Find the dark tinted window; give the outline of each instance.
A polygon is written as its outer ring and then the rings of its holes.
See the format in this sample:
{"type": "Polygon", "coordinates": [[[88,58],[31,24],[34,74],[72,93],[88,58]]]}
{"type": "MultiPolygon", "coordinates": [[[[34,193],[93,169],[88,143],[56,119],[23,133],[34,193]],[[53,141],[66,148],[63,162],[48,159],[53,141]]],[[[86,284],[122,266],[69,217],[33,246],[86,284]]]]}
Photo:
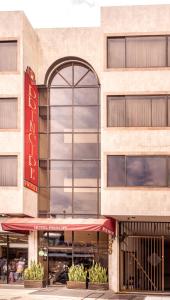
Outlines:
{"type": "Polygon", "coordinates": [[[169,185],[169,170],[170,166],[169,161],[169,157],[163,156],[126,156],[128,157],[122,156],[108,156],[107,160],[108,164],[108,169],[107,173],[108,179],[108,186],[144,186],[163,187],[169,185]]]}
{"type": "Polygon", "coordinates": [[[167,184],[167,162],[165,157],[127,157],[126,174],[127,172],[127,186],[166,186],[167,184]]]}
{"type": "Polygon", "coordinates": [[[123,156],[108,156],[107,176],[108,180],[108,186],[124,186],[125,184],[125,157],[123,156]]]}

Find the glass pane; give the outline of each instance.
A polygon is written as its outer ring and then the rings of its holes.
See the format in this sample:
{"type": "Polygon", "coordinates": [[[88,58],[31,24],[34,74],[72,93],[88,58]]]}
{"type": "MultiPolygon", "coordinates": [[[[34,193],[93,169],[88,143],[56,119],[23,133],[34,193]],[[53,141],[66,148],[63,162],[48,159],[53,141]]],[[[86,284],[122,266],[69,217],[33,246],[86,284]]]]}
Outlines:
{"type": "Polygon", "coordinates": [[[1,262],[0,269],[0,275],[1,273],[0,279],[0,283],[2,284],[7,283],[7,235],[5,234],[1,234],[0,237],[0,251],[1,255],[0,264],[1,262]]]}
{"type": "Polygon", "coordinates": [[[98,84],[97,81],[96,77],[94,73],[95,72],[93,72],[89,70],[86,74],[77,84],[77,86],[85,86],[96,85],[98,84]]]}
{"type": "Polygon", "coordinates": [[[51,161],[50,174],[50,185],[53,186],[72,186],[72,162],[70,161],[51,161]]]}
{"type": "Polygon", "coordinates": [[[50,105],[72,105],[72,89],[70,88],[51,88],[50,91],[50,105]]]}
{"type": "Polygon", "coordinates": [[[75,88],[74,91],[74,104],[77,105],[97,105],[98,103],[98,88],[75,88]]]}
{"type": "Polygon", "coordinates": [[[97,131],[98,129],[98,120],[99,112],[98,107],[75,107],[74,110],[74,127],[75,131],[87,132],[92,131],[97,131]]]}
{"type": "Polygon", "coordinates": [[[50,204],[49,197],[49,189],[47,188],[39,188],[38,201],[39,205],[38,203],[38,208],[39,212],[44,213],[48,213],[49,211],[50,204]]]}
{"type": "Polygon", "coordinates": [[[50,158],[53,159],[72,159],[72,135],[70,134],[51,134],[50,137],[50,158]]]}
{"type": "Polygon", "coordinates": [[[72,85],[73,69],[72,64],[71,65],[69,64],[66,65],[65,63],[63,68],[63,65],[59,71],[59,73],[65,80],[66,81],[67,81],[69,85],[72,85]]]}
{"type": "Polygon", "coordinates": [[[107,185],[108,187],[115,186],[125,186],[125,157],[123,156],[110,156],[110,154],[107,158],[107,185]]]}
{"type": "Polygon", "coordinates": [[[51,107],[50,110],[50,126],[51,132],[68,132],[72,131],[72,108],[70,107],[51,107]]]}
{"type": "Polygon", "coordinates": [[[48,139],[46,134],[40,134],[39,137],[39,157],[40,159],[47,158],[48,156],[48,139]]]}
{"type": "Polygon", "coordinates": [[[39,163],[39,186],[43,187],[48,185],[47,170],[47,161],[45,160],[40,160],[39,163]]]}
{"type": "Polygon", "coordinates": [[[166,157],[127,157],[127,185],[130,186],[166,186],[167,184],[167,164],[166,157]]]}
{"type": "Polygon", "coordinates": [[[38,245],[40,249],[45,247],[46,249],[48,246],[48,232],[38,231],[38,245]]]}
{"type": "Polygon", "coordinates": [[[126,126],[131,126],[142,127],[151,126],[151,98],[147,99],[147,97],[133,96],[135,97],[129,96],[131,97],[126,97],[126,126]]]}
{"type": "Polygon", "coordinates": [[[97,247],[97,232],[92,232],[88,231],[90,232],[75,231],[74,234],[74,246],[83,247],[87,247],[91,245],[96,245],[97,247]]]}
{"type": "Polygon", "coordinates": [[[63,215],[72,213],[72,189],[70,188],[51,188],[50,191],[50,212],[56,214],[63,214],[63,215]]]}
{"type": "Polygon", "coordinates": [[[81,214],[96,214],[98,213],[97,202],[97,189],[93,188],[76,188],[75,187],[73,196],[74,202],[73,206],[74,208],[74,213],[81,214]]]}
{"type": "Polygon", "coordinates": [[[74,260],[74,264],[79,264],[83,263],[83,265],[87,268],[88,268],[92,265],[93,261],[97,261],[98,256],[97,245],[97,233],[95,232],[83,232],[79,231],[81,232],[74,232],[74,252],[73,256],[74,260]]]}
{"type": "Polygon", "coordinates": [[[98,144],[97,135],[95,134],[74,134],[73,138],[74,140],[74,159],[97,159],[99,154],[98,153],[98,144]]]}
{"type": "Polygon", "coordinates": [[[17,128],[17,109],[18,111],[17,103],[17,99],[0,98],[0,129],[10,129],[17,128]]]}
{"type": "Polygon", "coordinates": [[[39,105],[43,105],[41,106],[46,105],[48,104],[47,95],[47,88],[40,88],[42,87],[38,88],[39,98],[39,105]]]}
{"type": "Polygon", "coordinates": [[[51,85],[54,86],[69,86],[69,83],[61,76],[59,72],[57,72],[57,73],[53,78],[51,82],[51,85]]]}
{"type": "Polygon", "coordinates": [[[108,113],[108,126],[111,127],[116,127],[125,126],[125,98],[123,97],[115,97],[109,96],[108,99],[107,103],[108,105],[107,109],[108,113]]]}
{"type": "Polygon", "coordinates": [[[62,246],[62,245],[66,247],[67,246],[72,246],[72,232],[70,231],[56,231],[54,232],[50,232],[48,233],[49,239],[49,247],[51,247],[62,246]]]}
{"type": "Polygon", "coordinates": [[[12,42],[12,41],[10,42],[0,42],[0,71],[16,71],[17,69],[17,42],[12,42]]]}
{"type": "Polygon", "coordinates": [[[46,133],[47,131],[47,107],[41,106],[43,107],[39,107],[39,132],[46,133]]]}
{"type": "Polygon", "coordinates": [[[74,162],[74,186],[85,187],[97,187],[98,181],[98,175],[99,177],[98,170],[98,162],[94,161],[76,161],[78,162],[74,162]]]}
{"type": "Polygon", "coordinates": [[[152,127],[157,126],[167,126],[167,101],[166,97],[155,97],[153,98],[152,99],[152,127]]]}
{"type": "Polygon", "coordinates": [[[107,41],[107,48],[108,46],[107,53],[108,57],[107,58],[107,67],[110,68],[124,68],[125,66],[125,38],[108,38],[107,41]]]}
{"type": "Polygon", "coordinates": [[[0,186],[17,186],[18,182],[17,169],[17,156],[0,156],[0,186]]]}
{"type": "Polygon", "coordinates": [[[84,66],[80,65],[76,64],[78,65],[74,65],[74,84],[75,86],[78,82],[79,81],[81,80],[83,76],[86,76],[84,75],[88,72],[88,68],[84,66]]]}
{"type": "Polygon", "coordinates": [[[156,36],[146,36],[144,37],[127,37],[126,40],[126,66],[129,67],[165,67],[166,65],[166,37],[156,36]]]}

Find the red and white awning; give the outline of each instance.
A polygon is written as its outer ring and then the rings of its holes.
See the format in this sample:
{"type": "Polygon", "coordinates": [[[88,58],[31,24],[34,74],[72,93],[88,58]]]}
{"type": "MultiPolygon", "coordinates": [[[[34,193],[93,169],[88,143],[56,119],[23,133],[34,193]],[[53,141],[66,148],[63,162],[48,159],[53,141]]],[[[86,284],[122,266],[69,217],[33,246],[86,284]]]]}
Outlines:
{"type": "Polygon", "coordinates": [[[67,218],[63,219],[53,218],[10,218],[1,223],[2,229],[6,231],[26,232],[33,231],[89,231],[104,232],[108,234],[115,235],[115,220],[113,219],[106,218],[94,219],[88,218],[90,219],[77,219],[67,218]]]}

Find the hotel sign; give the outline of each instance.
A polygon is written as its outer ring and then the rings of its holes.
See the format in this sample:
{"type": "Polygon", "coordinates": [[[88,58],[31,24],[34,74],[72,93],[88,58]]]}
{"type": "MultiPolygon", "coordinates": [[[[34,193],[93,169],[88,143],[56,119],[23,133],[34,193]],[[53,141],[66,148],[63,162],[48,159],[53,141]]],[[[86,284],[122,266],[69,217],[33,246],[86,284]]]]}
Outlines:
{"type": "Polygon", "coordinates": [[[25,141],[24,166],[25,164],[24,171],[24,186],[36,192],[38,192],[38,91],[35,82],[35,77],[34,72],[30,69],[32,68],[27,67],[27,69],[25,73],[25,83],[24,87],[25,97],[25,141]]]}

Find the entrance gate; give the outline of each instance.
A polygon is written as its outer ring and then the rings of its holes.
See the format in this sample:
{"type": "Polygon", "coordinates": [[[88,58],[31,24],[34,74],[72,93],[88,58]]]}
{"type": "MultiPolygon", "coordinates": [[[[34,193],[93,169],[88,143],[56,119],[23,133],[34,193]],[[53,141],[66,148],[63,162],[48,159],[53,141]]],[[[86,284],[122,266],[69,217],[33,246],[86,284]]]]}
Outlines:
{"type": "Polygon", "coordinates": [[[123,271],[123,275],[121,279],[121,289],[133,290],[160,291],[164,291],[164,277],[162,276],[164,272],[163,251],[164,238],[156,236],[155,237],[137,236],[128,236],[121,244],[121,249],[120,253],[123,271]]]}
{"type": "Polygon", "coordinates": [[[119,232],[120,260],[120,291],[126,290],[131,291],[133,290],[142,291],[161,292],[165,290],[170,290],[170,223],[166,222],[162,223],[154,222],[120,222],[119,232]]]}

